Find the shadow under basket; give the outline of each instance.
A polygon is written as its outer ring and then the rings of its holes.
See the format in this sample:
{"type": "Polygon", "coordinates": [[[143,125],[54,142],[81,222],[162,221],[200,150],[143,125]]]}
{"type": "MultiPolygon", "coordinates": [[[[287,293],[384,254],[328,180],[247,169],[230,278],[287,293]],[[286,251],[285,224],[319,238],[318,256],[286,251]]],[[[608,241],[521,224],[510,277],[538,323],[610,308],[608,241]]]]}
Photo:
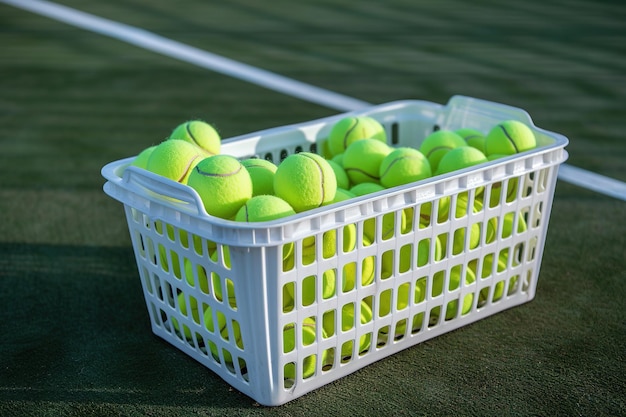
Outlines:
{"type": "Polygon", "coordinates": [[[526,111],[501,104],[456,95],[445,105],[413,100],[397,101],[299,124],[283,126],[223,140],[222,153],[241,158],[260,157],[278,164],[289,155],[303,151],[321,153],[332,124],[347,115],[366,115],[375,118],[385,127],[390,145],[418,148],[422,140],[436,129],[473,128],[483,132],[502,120],[515,119],[528,124],[539,142],[536,149],[469,168],[341,202],[271,222],[241,223],[208,216],[197,193],[191,188],[130,165],[133,157],[109,163],[102,170],[105,193],[123,204],[153,332],[216,373],[230,385],[264,405],[280,405],[397,352],[512,307],[534,299],[559,165],[567,159],[565,136],[537,128],[526,111]]]}

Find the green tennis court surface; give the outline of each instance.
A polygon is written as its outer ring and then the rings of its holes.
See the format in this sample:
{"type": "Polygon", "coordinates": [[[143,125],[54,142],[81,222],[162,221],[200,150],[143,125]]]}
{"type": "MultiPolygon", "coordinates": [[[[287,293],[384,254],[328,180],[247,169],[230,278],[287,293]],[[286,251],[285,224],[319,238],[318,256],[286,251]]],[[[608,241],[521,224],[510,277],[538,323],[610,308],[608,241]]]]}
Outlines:
{"type": "MultiPolygon", "coordinates": [[[[0,330],[0,416],[111,415],[351,415],[514,415],[613,416],[626,414],[626,325],[626,248],[625,203],[563,182],[558,182],[535,300],[403,351],[280,407],[264,407],[229,387],[219,377],[152,334],[122,207],[103,193],[100,168],[108,162],[137,154],[142,148],[160,142],[177,123],[197,116],[216,124],[224,137],[335,114],[332,110],[180,62],[0,3],[0,230],[0,330]]],[[[568,163],[625,182],[626,74],[626,8],[613,2],[520,2],[507,6],[497,1],[461,2],[366,1],[272,2],[271,6],[252,1],[214,2],[85,2],[65,0],[62,4],[137,27],[276,73],[371,103],[380,103],[408,98],[444,103],[458,93],[527,109],[537,125],[570,138],[568,163]]]]}

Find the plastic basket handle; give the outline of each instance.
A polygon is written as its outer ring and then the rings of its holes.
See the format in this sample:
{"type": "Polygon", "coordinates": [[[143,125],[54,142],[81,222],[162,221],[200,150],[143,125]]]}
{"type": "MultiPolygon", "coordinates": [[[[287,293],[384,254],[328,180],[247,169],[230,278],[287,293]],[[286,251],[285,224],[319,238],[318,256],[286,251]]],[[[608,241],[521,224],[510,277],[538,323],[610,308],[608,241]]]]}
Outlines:
{"type": "Polygon", "coordinates": [[[139,168],[133,166],[129,166],[123,171],[122,181],[129,188],[145,197],[163,204],[170,204],[180,206],[185,202],[184,208],[191,211],[195,214],[206,214],[202,200],[196,191],[192,188],[188,186],[139,168]]]}
{"type": "Polygon", "coordinates": [[[461,112],[482,113],[480,114],[488,115],[495,120],[515,119],[526,123],[532,126],[535,126],[529,113],[523,109],[504,104],[496,103],[476,98],[459,95],[455,95],[450,98],[447,104],[452,113],[461,112]]]}

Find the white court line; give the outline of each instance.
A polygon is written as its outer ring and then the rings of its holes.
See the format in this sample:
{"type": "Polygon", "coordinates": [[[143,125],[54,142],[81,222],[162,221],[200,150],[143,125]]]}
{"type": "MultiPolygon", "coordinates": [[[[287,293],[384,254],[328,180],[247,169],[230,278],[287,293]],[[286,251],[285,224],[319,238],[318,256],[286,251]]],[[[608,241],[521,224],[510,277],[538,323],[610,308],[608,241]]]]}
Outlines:
{"type": "MultiPolygon", "coordinates": [[[[169,57],[174,58],[273,90],[294,97],[341,111],[350,111],[369,107],[369,103],[304,83],[205,51],[158,35],[148,31],[43,0],[0,0],[1,2],[87,30],[117,39],[169,57]]],[[[626,201],[626,183],[565,164],[561,164],[558,178],[569,183],[626,201]]]]}

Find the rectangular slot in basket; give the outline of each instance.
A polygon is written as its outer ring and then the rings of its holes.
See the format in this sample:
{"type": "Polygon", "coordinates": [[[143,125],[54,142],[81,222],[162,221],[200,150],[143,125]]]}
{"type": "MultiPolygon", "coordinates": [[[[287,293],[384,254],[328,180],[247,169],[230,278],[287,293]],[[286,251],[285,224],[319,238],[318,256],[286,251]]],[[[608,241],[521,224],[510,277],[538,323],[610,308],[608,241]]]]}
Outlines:
{"type": "MultiPolygon", "coordinates": [[[[153,332],[209,368],[234,387],[264,405],[280,405],[408,347],[531,300],[535,294],[559,164],[566,160],[566,137],[537,128],[524,110],[458,95],[444,105],[420,101],[398,101],[351,113],[372,116],[384,125],[391,145],[416,147],[433,130],[469,127],[484,131],[501,120],[518,119],[531,126],[539,142],[537,149],[474,167],[364,196],[271,222],[241,224],[207,215],[197,194],[190,188],[129,165],[133,158],[112,162],[103,168],[106,193],[123,203],[153,332]]],[[[278,163],[290,154],[305,151],[321,152],[332,125],[346,114],[321,119],[252,133],[223,141],[222,152],[239,158],[260,157],[278,163]]]]}

